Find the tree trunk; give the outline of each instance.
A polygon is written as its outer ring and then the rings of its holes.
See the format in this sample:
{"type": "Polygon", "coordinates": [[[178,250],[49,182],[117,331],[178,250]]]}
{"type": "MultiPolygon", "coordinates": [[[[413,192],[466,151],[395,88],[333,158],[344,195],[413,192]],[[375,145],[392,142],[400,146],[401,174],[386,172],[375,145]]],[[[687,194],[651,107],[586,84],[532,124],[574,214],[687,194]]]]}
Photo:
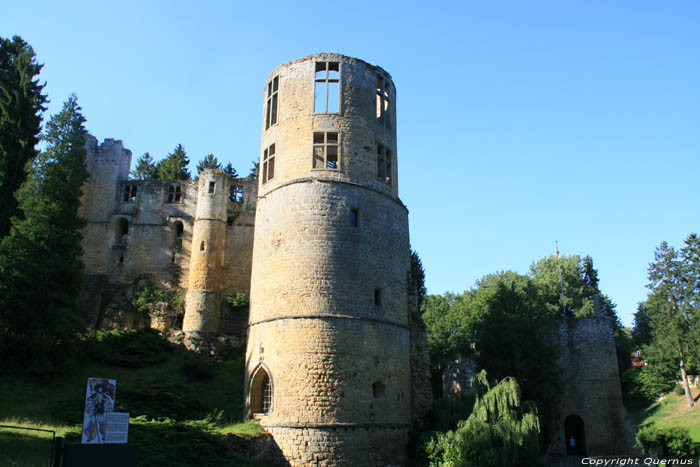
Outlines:
{"type": "Polygon", "coordinates": [[[686,403],[688,408],[692,408],[695,404],[693,397],[690,391],[684,359],[684,354],[683,349],[681,344],[679,344],[678,347],[680,358],[680,366],[683,386],[685,394],[686,403]]]}

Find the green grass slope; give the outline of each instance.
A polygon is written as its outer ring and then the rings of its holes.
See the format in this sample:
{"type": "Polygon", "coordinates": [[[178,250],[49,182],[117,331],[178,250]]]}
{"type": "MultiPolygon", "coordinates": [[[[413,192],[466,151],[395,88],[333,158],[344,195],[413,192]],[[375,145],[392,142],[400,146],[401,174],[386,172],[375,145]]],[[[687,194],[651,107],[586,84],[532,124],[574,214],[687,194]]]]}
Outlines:
{"type": "MultiPolygon", "coordinates": [[[[0,375],[0,425],[15,425],[53,430],[69,442],[79,442],[87,377],[117,379],[115,411],[130,412],[129,443],[139,447],[139,464],[145,466],[179,466],[202,465],[233,466],[260,466],[264,464],[238,456],[225,439],[227,433],[258,435],[262,431],[256,423],[242,423],[243,404],[244,356],[243,352],[233,353],[221,361],[194,354],[172,345],[152,331],[129,331],[118,333],[102,333],[95,339],[85,344],[83,355],[73,366],[71,373],[43,378],[12,375],[0,375]]],[[[38,459],[49,459],[50,435],[34,432],[18,432],[0,427],[0,455],[8,465],[42,465],[38,459]]]]}

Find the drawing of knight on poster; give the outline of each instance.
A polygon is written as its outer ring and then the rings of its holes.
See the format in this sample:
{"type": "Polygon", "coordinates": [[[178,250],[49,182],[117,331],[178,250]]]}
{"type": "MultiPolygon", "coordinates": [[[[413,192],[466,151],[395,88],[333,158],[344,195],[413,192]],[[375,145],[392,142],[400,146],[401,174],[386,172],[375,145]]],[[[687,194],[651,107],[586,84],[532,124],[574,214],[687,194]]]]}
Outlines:
{"type": "Polygon", "coordinates": [[[116,380],[103,378],[88,378],[86,394],[82,439],[82,444],[100,444],[105,443],[105,430],[107,414],[111,413],[114,409],[114,404],[116,389],[116,380]]]}

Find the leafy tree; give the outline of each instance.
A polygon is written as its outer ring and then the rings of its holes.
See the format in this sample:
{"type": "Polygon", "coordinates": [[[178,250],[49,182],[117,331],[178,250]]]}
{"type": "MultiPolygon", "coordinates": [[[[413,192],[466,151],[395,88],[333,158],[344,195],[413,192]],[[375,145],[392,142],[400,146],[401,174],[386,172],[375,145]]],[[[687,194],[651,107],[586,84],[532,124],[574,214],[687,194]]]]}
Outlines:
{"type": "Polygon", "coordinates": [[[44,136],[48,148],[27,166],[27,177],[16,195],[24,218],[14,217],[10,234],[3,239],[0,245],[0,331],[7,347],[3,351],[6,360],[31,365],[34,371],[47,371],[59,364],[63,358],[69,355],[75,340],[84,328],[82,312],[76,300],[81,290],[83,266],[81,260],[81,230],[85,221],[78,216],[82,184],[87,180],[84,120],[74,94],[65,102],[61,112],[51,118],[44,136]],[[36,284],[41,284],[41,293],[37,293],[36,284]]]}
{"type": "Polygon", "coordinates": [[[426,446],[431,466],[450,467],[458,466],[467,467],[533,466],[538,464],[539,459],[538,438],[540,427],[536,408],[532,403],[522,401],[520,389],[515,379],[507,377],[493,387],[488,383],[486,372],[482,372],[474,378],[478,396],[471,413],[465,421],[460,422],[457,430],[437,434],[426,446]]]}
{"type": "Polygon", "coordinates": [[[164,159],[158,162],[157,165],[158,179],[163,180],[191,180],[191,175],[187,168],[189,163],[184,147],[180,144],[178,144],[173,151],[164,159]]]}
{"type": "Polygon", "coordinates": [[[697,349],[698,329],[698,315],[700,303],[700,240],[696,234],[690,234],[685,241],[686,246],[678,252],[664,241],[654,252],[654,263],[649,264],[648,273],[649,282],[647,286],[651,291],[656,306],[650,309],[650,317],[652,332],[652,346],[672,347],[677,353],[687,406],[692,407],[694,403],[687,379],[686,365],[689,351],[697,349]]]}
{"type": "Polygon", "coordinates": [[[145,152],[138,160],[135,169],[131,172],[132,177],[137,180],[154,180],[158,178],[158,170],[155,162],[148,152],[145,152]]]}
{"type": "Polygon", "coordinates": [[[259,175],[259,162],[257,161],[252,161],[253,165],[247,178],[257,180],[259,175]]]}
{"type": "Polygon", "coordinates": [[[225,174],[232,178],[237,178],[238,174],[236,170],[232,165],[230,161],[223,170],[225,174]]]}
{"type": "Polygon", "coordinates": [[[197,165],[197,171],[199,176],[204,170],[211,169],[221,169],[222,167],[217,158],[212,154],[207,154],[197,165]]]}
{"type": "Polygon", "coordinates": [[[38,76],[43,65],[37,64],[33,49],[17,35],[10,40],[0,37],[0,239],[9,233],[12,216],[20,215],[15,193],[25,179],[25,165],[37,156],[36,146],[39,140],[42,115],[47,98],[42,93],[45,86],[38,83],[38,76]]]}

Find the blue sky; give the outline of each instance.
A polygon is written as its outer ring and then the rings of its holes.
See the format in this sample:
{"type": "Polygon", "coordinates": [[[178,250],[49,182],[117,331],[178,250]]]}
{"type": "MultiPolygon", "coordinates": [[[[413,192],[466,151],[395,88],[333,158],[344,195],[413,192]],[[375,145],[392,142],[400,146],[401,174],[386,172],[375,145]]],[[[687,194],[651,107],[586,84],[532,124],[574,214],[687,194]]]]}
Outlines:
{"type": "Polygon", "coordinates": [[[592,255],[604,290],[617,304],[623,323],[630,325],[637,304],[646,297],[646,270],[654,249],[663,239],[678,248],[689,233],[699,231],[700,167],[700,4],[696,1],[499,1],[425,2],[143,2],[4,2],[0,10],[0,36],[20,35],[35,48],[51,102],[48,114],[55,113],[71,91],[77,93],[91,133],[99,138],[121,138],[136,158],[147,151],[158,160],[182,142],[194,164],[209,152],[246,174],[259,154],[263,89],[268,74],[279,64],[317,52],[336,52],[360,58],[389,70],[397,87],[399,194],[410,211],[411,242],[425,264],[429,293],[462,292],[485,274],[508,269],[524,273],[532,262],[553,253],[556,240],[562,254],[592,255]]]}

